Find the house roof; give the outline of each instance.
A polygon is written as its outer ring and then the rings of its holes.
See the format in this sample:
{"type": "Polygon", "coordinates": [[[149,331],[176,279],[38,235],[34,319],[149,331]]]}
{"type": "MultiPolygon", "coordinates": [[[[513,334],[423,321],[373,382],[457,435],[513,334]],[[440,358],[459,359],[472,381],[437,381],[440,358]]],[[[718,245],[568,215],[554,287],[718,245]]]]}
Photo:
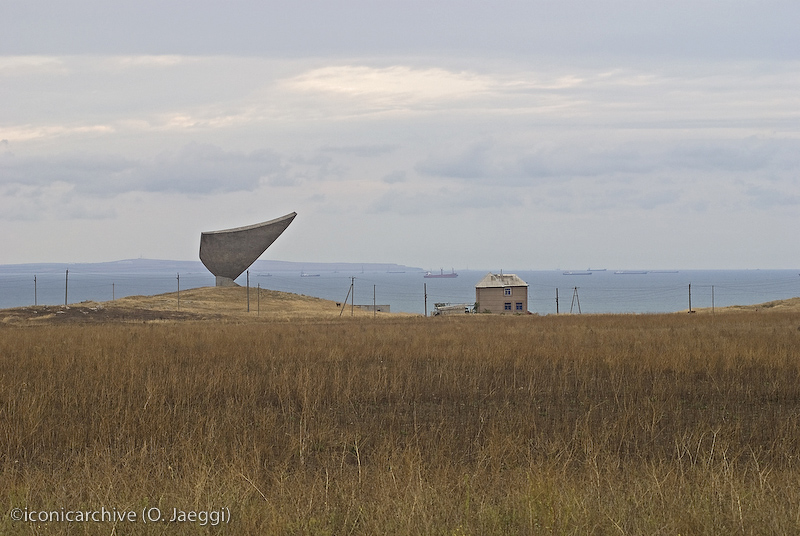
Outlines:
{"type": "Polygon", "coordinates": [[[478,288],[507,287],[518,287],[522,286],[526,287],[529,285],[515,274],[495,274],[489,273],[475,285],[478,288]]]}

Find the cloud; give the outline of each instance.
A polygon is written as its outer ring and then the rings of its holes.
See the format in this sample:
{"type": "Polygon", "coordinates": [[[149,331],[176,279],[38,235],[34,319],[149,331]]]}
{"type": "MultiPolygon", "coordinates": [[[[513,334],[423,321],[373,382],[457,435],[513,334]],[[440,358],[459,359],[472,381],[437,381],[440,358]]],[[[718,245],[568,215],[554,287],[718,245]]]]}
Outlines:
{"type": "MultiPolygon", "coordinates": [[[[576,214],[600,219],[605,214],[664,214],[737,213],[754,209],[767,211],[772,208],[796,206],[800,199],[800,140],[751,137],[744,139],[685,139],[635,140],[624,137],[615,141],[610,134],[605,142],[571,143],[554,140],[532,148],[523,149],[508,140],[493,140],[467,144],[460,152],[452,150],[429,156],[418,163],[415,170],[435,184],[444,183],[451,190],[450,201],[440,206],[458,206],[455,200],[492,186],[531,211],[576,214]],[[754,179],[763,181],[759,186],[754,186],[754,179]]],[[[402,196],[384,200],[382,207],[398,209],[407,205],[402,196]]],[[[503,206],[489,195],[485,197],[487,206],[503,206]]]]}
{"type": "Polygon", "coordinates": [[[418,164],[415,169],[424,175],[495,182],[507,186],[523,186],[531,184],[530,179],[568,179],[578,177],[595,177],[607,174],[647,173],[658,167],[656,162],[640,151],[629,147],[616,147],[595,149],[567,144],[536,149],[518,150],[511,146],[494,143],[480,142],[469,146],[459,153],[451,156],[443,155],[430,156],[418,164]]]}
{"type": "Polygon", "coordinates": [[[397,149],[397,145],[381,144],[366,144],[362,145],[338,146],[323,146],[320,151],[362,157],[373,157],[382,156],[393,152],[397,149]]]}
{"type": "Polygon", "coordinates": [[[468,187],[441,186],[424,189],[413,184],[404,182],[400,187],[392,187],[377,197],[368,205],[367,213],[392,213],[404,215],[426,215],[431,216],[446,215],[450,218],[464,217],[471,221],[472,214],[519,208],[526,204],[526,196],[516,192],[510,192],[504,189],[475,185],[468,187]]]}
{"type": "Polygon", "coordinates": [[[405,182],[407,179],[407,173],[402,170],[395,170],[385,175],[382,179],[383,182],[387,184],[393,184],[405,182]]]}
{"type": "Polygon", "coordinates": [[[395,65],[387,67],[378,67],[366,65],[335,65],[313,69],[291,78],[283,80],[280,85],[285,92],[313,96],[313,105],[318,106],[326,104],[335,109],[339,116],[357,116],[366,114],[411,112],[426,113],[444,109],[456,108],[495,89],[497,80],[471,71],[454,71],[438,67],[421,68],[408,65],[395,65]]]}
{"type": "Polygon", "coordinates": [[[0,219],[7,221],[23,221],[81,219],[86,220],[101,220],[113,218],[117,215],[115,206],[76,196],[73,185],[60,181],[44,185],[0,185],[0,219]]]}
{"type": "Polygon", "coordinates": [[[593,147],[581,144],[551,143],[538,148],[521,149],[509,143],[481,142],[468,145],[458,153],[431,155],[419,162],[415,168],[419,173],[431,176],[466,179],[496,181],[507,186],[524,186],[530,184],[529,179],[569,179],[581,177],[624,176],[643,179],[655,173],[678,173],[688,171],[708,173],[723,173],[738,174],[767,170],[792,173],[800,170],[800,142],[793,140],[778,140],[752,138],[743,140],[697,140],[635,141],[624,139],[615,144],[608,142],[593,147]]]}
{"type": "Polygon", "coordinates": [[[761,186],[750,186],[745,190],[745,194],[749,199],[749,204],[754,208],[766,210],[783,207],[795,207],[800,205],[800,194],[796,188],[793,192],[777,188],[761,186]]]}
{"type": "Polygon", "coordinates": [[[503,179],[501,167],[491,161],[491,153],[492,146],[491,142],[478,142],[467,147],[455,155],[438,154],[429,156],[415,166],[415,170],[420,173],[426,175],[443,177],[472,179],[477,178],[503,179]]]}
{"type": "Polygon", "coordinates": [[[149,159],[134,159],[111,155],[99,155],[77,154],[20,158],[7,154],[0,156],[0,180],[4,184],[22,184],[43,186],[59,182],[71,185],[75,192],[99,196],[107,196],[133,191],[158,192],[180,192],[186,194],[207,194],[240,191],[254,191],[264,180],[279,183],[286,180],[286,168],[278,154],[268,150],[261,150],[248,153],[224,150],[212,144],[189,143],[177,150],[162,152],[149,159]]]}
{"type": "Polygon", "coordinates": [[[298,90],[338,93],[361,98],[373,96],[390,95],[407,102],[465,96],[486,91],[494,82],[490,79],[472,72],[454,72],[440,68],[415,68],[405,65],[397,65],[381,68],[372,67],[364,65],[342,65],[325,67],[312,70],[285,82],[289,86],[298,90]]]}
{"type": "Polygon", "coordinates": [[[4,16],[0,21],[0,48],[21,55],[42,53],[83,54],[109,51],[119,54],[137,53],[322,56],[383,55],[445,53],[469,57],[483,55],[495,58],[521,57],[547,53],[550,57],[647,56],[709,57],[714,58],[746,55],[757,58],[797,56],[796,21],[800,16],[798,4],[790,0],[740,1],[731,6],[727,2],[695,0],[621,2],[613,0],[529,0],[498,0],[494,2],[443,0],[438,2],[343,0],[334,3],[315,0],[301,3],[243,0],[232,6],[218,2],[178,0],[166,3],[149,0],[109,3],[95,0],[14,2],[4,7],[4,16]]]}
{"type": "Polygon", "coordinates": [[[246,153],[224,150],[214,145],[206,144],[190,143],[176,152],[167,152],[159,154],[153,161],[147,163],[132,182],[139,189],[147,191],[175,191],[204,194],[218,192],[251,191],[257,188],[262,177],[278,180],[286,171],[278,155],[268,150],[263,150],[246,153]]]}
{"type": "Polygon", "coordinates": [[[118,156],[100,155],[90,156],[81,154],[20,157],[8,153],[0,157],[0,183],[8,185],[16,184],[40,187],[61,183],[69,186],[73,189],[96,191],[102,183],[115,176],[131,172],[137,165],[134,161],[118,156]]]}

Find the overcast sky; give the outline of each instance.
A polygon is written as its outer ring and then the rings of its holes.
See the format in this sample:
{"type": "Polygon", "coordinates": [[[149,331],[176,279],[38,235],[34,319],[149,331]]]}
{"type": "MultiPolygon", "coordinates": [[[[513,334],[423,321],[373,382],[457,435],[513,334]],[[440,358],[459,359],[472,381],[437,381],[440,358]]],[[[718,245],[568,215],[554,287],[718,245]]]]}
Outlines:
{"type": "Polygon", "coordinates": [[[0,0],[0,263],[89,262],[135,258],[197,260],[200,232],[253,224],[297,211],[297,219],[261,258],[290,261],[393,262],[432,269],[739,268],[799,268],[798,230],[800,223],[800,2],[759,0],[352,1],[129,1],[0,0]]]}

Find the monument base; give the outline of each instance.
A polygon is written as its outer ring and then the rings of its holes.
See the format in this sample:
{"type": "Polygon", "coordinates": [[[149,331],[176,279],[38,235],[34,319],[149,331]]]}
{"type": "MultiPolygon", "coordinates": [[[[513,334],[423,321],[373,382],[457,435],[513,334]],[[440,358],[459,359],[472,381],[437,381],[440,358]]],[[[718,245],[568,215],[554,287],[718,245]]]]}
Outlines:
{"type": "Polygon", "coordinates": [[[220,276],[216,276],[216,287],[228,287],[239,286],[234,280],[228,277],[220,276]]]}

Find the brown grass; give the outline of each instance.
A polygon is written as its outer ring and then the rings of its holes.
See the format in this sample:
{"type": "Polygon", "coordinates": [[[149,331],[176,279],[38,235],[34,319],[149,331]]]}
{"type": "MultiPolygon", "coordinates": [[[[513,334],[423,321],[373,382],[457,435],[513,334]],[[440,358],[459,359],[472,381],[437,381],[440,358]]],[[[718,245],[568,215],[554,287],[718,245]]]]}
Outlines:
{"type": "Polygon", "coordinates": [[[252,322],[201,321],[17,326],[7,323],[0,330],[0,485],[0,534],[786,534],[800,533],[800,366],[800,314],[743,312],[735,315],[612,315],[497,317],[483,315],[443,318],[397,317],[323,318],[252,322]],[[233,520],[226,525],[116,523],[36,524],[11,521],[11,508],[141,510],[153,506],[200,510],[228,507],[233,520]]]}

